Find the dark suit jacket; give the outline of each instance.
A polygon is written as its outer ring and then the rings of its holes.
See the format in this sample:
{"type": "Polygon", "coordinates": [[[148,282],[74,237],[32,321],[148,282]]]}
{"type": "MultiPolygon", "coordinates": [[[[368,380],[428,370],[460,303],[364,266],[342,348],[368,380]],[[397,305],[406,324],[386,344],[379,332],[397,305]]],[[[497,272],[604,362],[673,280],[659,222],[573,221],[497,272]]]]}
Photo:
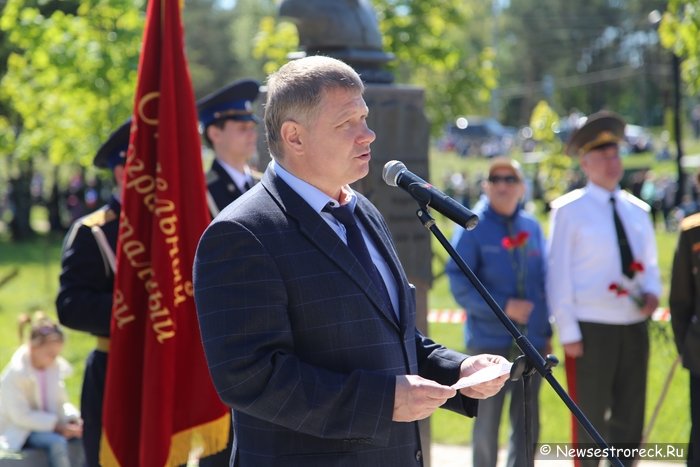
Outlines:
{"type": "MultiPolygon", "coordinates": [[[[212,213],[214,217],[228,205],[234,201],[243,194],[229,175],[219,162],[215,159],[206,175],[207,189],[217,208],[216,212],[212,213]]],[[[259,181],[259,173],[253,172],[251,175],[255,184],[259,181]]]]}
{"type": "Polygon", "coordinates": [[[62,269],[60,277],[60,287],[56,302],[57,312],[61,324],[70,328],[100,336],[109,336],[111,319],[114,274],[91,229],[97,226],[103,231],[113,254],[115,254],[117,241],[120,210],[120,203],[113,197],[109,204],[94,212],[75,221],[64,240],[62,255],[62,269]]]}
{"type": "MultiPolygon", "coordinates": [[[[235,457],[238,466],[305,466],[406,466],[422,464],[417,423],[392,423],[395,375],[416,374],[448,384],[456,382],[464,355],[447,350],[422,336],[415,328],[415,302],[381,214],[360,194],[356,211],[390,265],[398,283],[400,296],[400,321],[386,305],[356,257],[318,214],[268,167],[262,182],[220,213],[204,233],[197,250],[194,275],[195,297],[204,347],[213,381],[222,400],[234,409],[235,457]]],[[[447,403],[448,408],[473,416],[477,402],[458,395],[447,403]]]]}
{"type": "Polygon", "coordinates": [[[671,322],[678,351],[682,355],[683,365],[696,375],[700,375],[700,214],[694,214],[683,220],[673,263],[671,281],[669,301],[671,316],[671,322]]]}

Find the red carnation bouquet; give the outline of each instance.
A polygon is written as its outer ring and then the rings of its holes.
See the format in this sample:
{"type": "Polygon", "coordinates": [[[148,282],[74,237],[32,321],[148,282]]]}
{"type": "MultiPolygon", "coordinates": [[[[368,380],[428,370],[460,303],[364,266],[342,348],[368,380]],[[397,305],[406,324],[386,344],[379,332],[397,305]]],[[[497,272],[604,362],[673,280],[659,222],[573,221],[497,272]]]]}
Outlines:
{"type": "MultiPolygon", "coordinates": [[[[526,231],[520,231],[513,235],[503,237],[501,241],[501,245],[509,254],[511,260],[511,264],[516,277],[516,293],[519,298],[526,298],[525,282],[527,271],[527,245],[530,234],[526,231]]],[[[520,354],[520,350],[514,340],[510,350],[510,355],[514,358],[520,354]]],[[[527,335],[527,325],[518,323],[514,323],[522,334],[527,335]]]]}
{"type": "Polygon", "coordinates": [[[525,298],[525,280],[527,269],[526,247],[530,234],[526,231],[520,231],[515,234],[510,236],[506,236],[502,238],[501,243],[504,249],[510,253],[512,266],[516,276],[516,284],[518,297],[525,298]],[[518,254],[518,259],[515,258],[518,254]]]}
{"type": "MultiPolygon", "coordinates": [[[[618,297],[628,297],[641,309],[645,302],[644,297],[638,293],[630,293],[630,287],[626,287],[622,282],[613,282],[608,285],[608,290],[613,293],[618,297]]],[[[644,265],[638,261],[633,261],[630,265],[630,269],[634,274],[630,281],[633,281],[637,274],[644,273],[644,265]]]]}

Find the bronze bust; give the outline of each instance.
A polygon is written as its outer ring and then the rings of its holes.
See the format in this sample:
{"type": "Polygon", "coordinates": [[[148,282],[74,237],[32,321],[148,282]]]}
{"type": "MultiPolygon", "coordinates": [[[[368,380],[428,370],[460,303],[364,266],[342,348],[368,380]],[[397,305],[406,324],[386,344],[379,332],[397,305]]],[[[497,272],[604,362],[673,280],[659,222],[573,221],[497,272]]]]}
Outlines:
{"type": "Polygon", "coordinates": [[[392,55],[382,51],[382,39],[376,16],[369,0],[283,0],[279,8],[279,16],[288,17],[296,25],[304,55],[321,54],[340,59],[354,67],[362,76],[365,81],[376,82],[390,82],[394,80],[389,72],[381,70],[382,65],[392,59],[392,55]]]}

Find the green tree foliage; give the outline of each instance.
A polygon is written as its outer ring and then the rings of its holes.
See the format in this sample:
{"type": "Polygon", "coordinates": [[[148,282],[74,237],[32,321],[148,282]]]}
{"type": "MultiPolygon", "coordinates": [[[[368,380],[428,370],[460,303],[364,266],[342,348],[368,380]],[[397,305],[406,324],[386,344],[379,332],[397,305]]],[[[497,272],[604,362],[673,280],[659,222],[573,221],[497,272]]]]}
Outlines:
{"type": "Polygon", "coordinates": [[[683,79],[688,86],[689,90],[692,94],[697,94],[700,90],[700,0],[670,0],[659,29],[662,45],[683,59],[681,67],[683,79]]]}
{"type": "Polygon", "coordinates": [[[459,115],[487,113],[491,96],[490,91],[496,86],[497,74],[494,64],[494,51],[488,42],[490,38],[489,27],[493,25],[490,8],[487,2],[456,2],[449,0],[374,0],[386,49],[397,57],[388,67],[394,72],[397,82],[417,85],[426,88],[426,112],[435,132],[459,115]]]}
{"type": "Polygon", "coordinates": [[[544,154],[539,165],[538,175],[537,179],[540,184],[539,189],[542,199],[547,203],[568,191],[567,176],[572,165],[572,159],[563,152],[563,146],[555,131],[560,127],[560,120],[557,112],[542,100],[535,105],[530,120],[530,127],[533,132],[533,138],[540,143],[544,154]]]}
{"type": "Polygon", "coordinates": [[[663,115],[664,97],[668,88],[670,68],[667,55],[659,52],[658,39],[655,27],[647,18],[653,9],[662,9],[665,3],[660,0],[591,0],[584,2],[564,2],[557,0],[511,0],[501,13],[503,17],[498,40],[497,66],[501,73],[499,84],[502,100],[502,115],[513,124],[525,121],[539,99],[546,99],[561,116],[574,107],[587,114],[608,107],[622,113],[631,121],[646,124],[660,124],[663,115]]]}
{"type": "MultiPolygon", "coordinates": [[[[449,0],[373,0],[383,36],[385,51],[394,54],[396,58],[386,66],[395,74],[395,82],[420,86],[426,89],[426,111],[435,133],[458,115],[487,112],[491,89],[496,85],[493,50],[481,39],[488,36],[489,7],[479,2],[456,2],[449,0]]],[[[293,24],[268,15],[262,19],[256,39],[253,56],[263,62],[264,73],[271,72],[287,61],[288,54],[297,50],[299,37],[293,24]]]]}
{"type": "Polygon", "coordinates": [[[232,38],[230,28],[234,16],[232,9],[224,9],[217,6],[217,0],[186,0],[182,16],[184,26],[187,57],[195,95],[201,97],[231,81],[236,77],[235,72],[239,67],[238,59],[233,56],[231,49],[232,38]]]}
{"type": "Polygon", "coordinates": [[[94,0],[81,2],[74,11],[54,10],[50,12],[24,0],[8,0],[2,13],[0,28],[12,50],[7,59],[7,71],[0,84],[0,97],[13,111],[16,118],[8,125],[15,134],[14,138],[5,136],[0,141],[11,146],[0,149],[22,159],[46,153],[52,162],[57,163],[74,160],[88,165],[98,146],[131,112],[143,23],[142,0],[94,0]]]}
{"type": "MultiPolygon", "coordinates": [[[[277,12],[277,6],[275,0],[237,0],[233,13],[233,19],[230,26],[232,40],[231,49],[239,64],[237,72],[242,76],[263,80],[267,73],[263,71],[264,61],[253,52],[258,41],[258,36],[262,28],[261,22],[275,16],[277,12]]],[[[296,39],[282,37],[282,42],[296,48],[296,39]]]]}
{"type": "Polygon", "coordinates": [[[297,31],[295,25],[288,21],[278,21],[274,16],[267,16],[261,20],[259,29],[252,52],[253,57],[261,62],[263,71],[266,75],[273,72],[289,60],[288,55],[297,50],[299,41],[297,31]]]}
{"type": "MultiPolygon", "coordinates": [[[[261,31],[264,36],[271,32],[263,27],[276,15],[277,7],[274,0],[237,0],[234,8],[223,8],[219,0],[186,0],[183,20],[184,24],[188,61],[196,96],[201,97],[235,80],[245,78],[264,79],[265,54],[257,54],[254,50],[260,40],[261,31]]],[[[292,46],[296,45],[293,39],[292,46]]]]}

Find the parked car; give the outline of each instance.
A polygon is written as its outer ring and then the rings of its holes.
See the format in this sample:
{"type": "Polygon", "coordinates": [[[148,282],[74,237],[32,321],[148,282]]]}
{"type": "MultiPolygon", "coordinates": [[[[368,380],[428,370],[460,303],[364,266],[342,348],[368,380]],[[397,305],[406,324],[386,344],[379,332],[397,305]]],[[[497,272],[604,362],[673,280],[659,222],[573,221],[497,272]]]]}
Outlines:
{"type": "Polygon", "coordinates": [[[453,125],[449,126],[440,142],[441,150],[452,150],[463,156],[476,155],[490,157],[507,154],[511,148],[514,136],[514,130],[505,127],[496,120],[488,117],[458,117],[453,125]]]}
{"type": "Polygon", "coordinates": [[[649,152],[654,150],[651,134],[644,127],[637,125],[627,124],[625,128],[625,141],[629,149],[629,152],[636,153],[649,152]]]}

